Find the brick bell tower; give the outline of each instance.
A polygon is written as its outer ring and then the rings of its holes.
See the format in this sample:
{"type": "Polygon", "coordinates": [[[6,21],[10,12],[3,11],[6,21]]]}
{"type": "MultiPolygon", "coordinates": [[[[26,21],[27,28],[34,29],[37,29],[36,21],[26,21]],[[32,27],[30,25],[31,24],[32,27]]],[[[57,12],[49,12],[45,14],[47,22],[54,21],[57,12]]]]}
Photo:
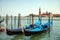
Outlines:
{"type": "Polygon", "coordinates": [[[41,8],[39,8],[39,17],[41,14],[41,8]]]}

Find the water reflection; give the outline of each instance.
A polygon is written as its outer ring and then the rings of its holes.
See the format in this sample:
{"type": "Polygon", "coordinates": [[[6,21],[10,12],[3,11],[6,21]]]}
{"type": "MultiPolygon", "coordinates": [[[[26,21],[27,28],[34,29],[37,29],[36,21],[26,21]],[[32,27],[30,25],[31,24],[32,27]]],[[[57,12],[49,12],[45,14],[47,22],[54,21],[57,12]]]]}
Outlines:
{"type": "Polygon", "coordinates": [[[22,39],[23,35],[21,34],[22,35],[17,35],[13,38],[10,40],[13,40],[22,39]]]}
{"type": "Polygon", "coordinates": [[[48,31],[45,32],[40,34],[31,35],[33,36],[29,39],[32,40],[40,40],[44,38],[47,38],[49,36],[45,36],[48,34],[48,31]]]}
{"type": "Polygon", "coordinates": [[[10,40],[29,40],[31,36],[26,36],[23,34],[19,35],[17,35],[13,38],[10,40]]]}
{"type": "Polygon", "coordinates": [[[42,40],[43,38],[47,38],[49,36],[45,36],[49,33],[48,32],[47,30],[46,32],[38,34],[36,34],[29,36],[25,36],[24,34],[18,35],[17,35],[13,38],[10,40],[42,40]]]}

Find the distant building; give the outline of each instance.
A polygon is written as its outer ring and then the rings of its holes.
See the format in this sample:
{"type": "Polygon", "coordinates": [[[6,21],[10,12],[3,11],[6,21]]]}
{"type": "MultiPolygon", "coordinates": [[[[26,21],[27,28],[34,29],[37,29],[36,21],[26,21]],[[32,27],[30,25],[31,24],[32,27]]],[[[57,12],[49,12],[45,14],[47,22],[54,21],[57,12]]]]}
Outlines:
{"type": "Polygon", "coordinates": [[[60,14],[53,14],[53,17],[60,17],[60,14]]]}
{"type": "MultiPolygon", "coordinates": [[[[38,15],[32,14],[30,14],[26,17],[31,16],[32,16],[32,15],[36,17],[41,16],[39,17],[43,16],[41,17],[49,16],[49,13],[51,12],[46,11],[45,13],[41,13],[41,8],[39,8],[39,12],[38,15]]],[[[54,18],[55,17],[60,17],[60,14],[52,14],[54,18]]]]}

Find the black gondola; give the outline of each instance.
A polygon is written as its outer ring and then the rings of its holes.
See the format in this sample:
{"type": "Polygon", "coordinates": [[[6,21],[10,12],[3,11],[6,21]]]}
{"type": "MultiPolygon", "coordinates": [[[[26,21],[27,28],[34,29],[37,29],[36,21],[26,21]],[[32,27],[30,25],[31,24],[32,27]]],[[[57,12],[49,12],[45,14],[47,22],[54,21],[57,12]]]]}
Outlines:
{"type": "Polygon", "coordinates": [[[22,31],[22,28],[12,29],[10,29],[6,28],[6,33],[9,35],[13,35],[20,34],[24,33],[22,31]]]}

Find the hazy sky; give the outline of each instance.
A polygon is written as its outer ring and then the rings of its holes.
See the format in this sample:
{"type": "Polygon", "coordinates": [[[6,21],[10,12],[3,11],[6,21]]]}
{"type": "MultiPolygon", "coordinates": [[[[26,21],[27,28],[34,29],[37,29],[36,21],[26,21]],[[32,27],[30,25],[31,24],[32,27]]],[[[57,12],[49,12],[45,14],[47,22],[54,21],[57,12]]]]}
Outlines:
{"type": "Polygon", "coordinates": [[[6,14],[10,15],[14,15],[14,16],[19,14],[17,13],[21,13],[22,17],[23,16],[27,15],[31,13],[36,14],[38,14],[39,8],[41,8],[41,11],[44,12],[48,11],[49,12],[56,13],[60,13],[60,0],[0,0],[0,15],[5,16],[6,14]]]}

